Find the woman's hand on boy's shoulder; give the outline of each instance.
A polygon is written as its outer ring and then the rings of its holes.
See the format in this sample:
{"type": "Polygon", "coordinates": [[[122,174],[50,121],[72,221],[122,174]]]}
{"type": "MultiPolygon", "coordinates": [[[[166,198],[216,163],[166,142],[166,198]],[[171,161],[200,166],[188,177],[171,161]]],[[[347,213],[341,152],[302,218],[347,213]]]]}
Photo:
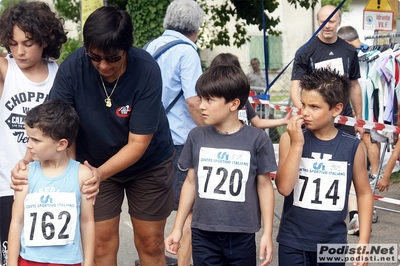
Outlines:
{"type": "Polygon", "coordinates": [[[82,181],[82,185],[81,189],[82,193],[87,195],[86,198],[89,199],[93,198],[93,204],[95,204],[95,198],[99,193],[100,180],[99,175],[100,177],[98,168],[93,167],[86,161],[85,160],[84,165],[81,165],[82,169],[85,169],[81,180],[82,181]]]}
{"type": "Polygon", "coordinates": [[[23,159],[22,158],[12,170],[11,173],[11,181],[10,188],[16,191],[22,191],[23,187],[21,187],[28,184],[28,175],[29,163],[23,159]]]}

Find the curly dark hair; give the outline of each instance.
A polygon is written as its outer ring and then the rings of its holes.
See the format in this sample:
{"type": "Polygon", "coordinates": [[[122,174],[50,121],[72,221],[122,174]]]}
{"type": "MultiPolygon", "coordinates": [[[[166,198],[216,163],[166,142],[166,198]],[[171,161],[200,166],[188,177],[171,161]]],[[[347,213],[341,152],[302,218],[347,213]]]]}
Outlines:
{"type": "Polygon", "coordinates": [[[79,127],[79,117],[75,109],[63,100],[59,99],[51,99],[33,108],[28,112],[26,116],[25,123],[28,127],[33,128],[37,128],[42,131],[42,133],[48,136],[57,141],[63,139],[68,139],[68,148],[73,143],[78,133],[79,127]]]}
{"type": "Polygon", "coordinates": [[[13,39],[13,30],[14,26],[18,26],[21,30],[25,32],[29,38],[40,45],[47,44],[47,46],[43,50],[42,58],[47,59],[58,59],[60,55],[62,44],[67,41],[67,32],[64,31],[64,18],[57,18],[55,12],[53,12],[47,4],[43,2],[30,2],[22,1],[4,10],[0,17],[0,45],[5,47],[10,54],[9,42],[13,39]]]}

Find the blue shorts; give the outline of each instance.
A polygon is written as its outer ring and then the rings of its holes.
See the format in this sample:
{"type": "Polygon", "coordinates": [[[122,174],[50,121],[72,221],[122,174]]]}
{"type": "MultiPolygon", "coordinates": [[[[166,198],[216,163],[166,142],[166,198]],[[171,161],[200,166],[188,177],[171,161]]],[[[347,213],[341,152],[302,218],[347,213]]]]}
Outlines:
{"type": "Polygon", "coordinates": [[[194,266],[236,266],[255,266],[257,261],[256,254],[255,233],[235,233],[215,232],[205,231],[193,228],[192,229],[192,257],[194,266]]]}
{"type": "Polygon", "coordinates": [[[317,263],[317,252],[313,252],[295,249],[288,246],[283,245],[279,244],[278,251],[278,256],[279,266],[320,266],[328,265],[335,266],[343,266],[346,264],[342,263],[317,263]]]}
{"type": "Polygon", "coordinates": [[[175,145],[174,148],[175,148],[174,159],[174,179],[173,183],[174,203],[174,210],[177,210],[178,208],[181,190],[184,182],[186,178],[188,172],[188,168],[178,163],[179,158],[183,149],[184,145],[175,145]]]}

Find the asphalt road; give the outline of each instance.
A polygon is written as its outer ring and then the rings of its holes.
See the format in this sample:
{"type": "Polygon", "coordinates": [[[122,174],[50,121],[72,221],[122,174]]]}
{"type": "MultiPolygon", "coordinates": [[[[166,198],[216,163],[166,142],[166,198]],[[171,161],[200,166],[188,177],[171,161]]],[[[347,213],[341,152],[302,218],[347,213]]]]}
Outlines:
{"type": "MultiPolygon", "coordinates": [[[[400,213],[396,213],[382,210],[377,210],[378,216],[378,221],[372,225],[373,230],[370,242],[372,244],[400,244],[400,213]]],[[[127,213],[126,205],[124,205],[124,209],[121,215],[120,232],[120,246],[118,256],[118,266],[135,266],[135,261],[138,258],[136,250],[133,244],[133,234],[129,216],[127,213]]],[[[377,192],[376,195],[380,195],[386,198],[400,199],[400,183],[392,184],[391,183],[389,191],[382,193],[377,192]]],[[[274,257],[273,262],[269,265],[278,266],[278,255],[277,257],[278,244],[275,242],[280,220],[276,217],[274,217],[273,240],[274,238],[274,257]]],[[[279,213],[281,213],[283,201],[283,197],[275,190],[275,210],[279,213]]],[[[375,200],[375,205],[400,211],[400,206],[375,200]]],[[[168,219],[165,234],[168,235],[173,225],[176,212],[173,212],[168,219]]],[[[350,235],[348,235],[348,243],[357,243],[359,237],[350,235]]],[[[372,265],[383,266],[400,265],[400,260],[396,263],[389,264],[379,263],[369,264],[372,265]]],[[[257,244],[258,242],[262,232],[257,233],[257,234],[257,244]]]]}

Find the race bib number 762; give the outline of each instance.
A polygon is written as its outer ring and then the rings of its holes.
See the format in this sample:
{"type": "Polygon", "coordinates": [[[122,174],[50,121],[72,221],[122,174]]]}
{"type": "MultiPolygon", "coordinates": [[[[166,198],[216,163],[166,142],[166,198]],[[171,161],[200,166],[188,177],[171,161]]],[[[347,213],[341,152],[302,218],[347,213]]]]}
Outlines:
{"type": "Polygon", "coordinates": [[[46,246],[65,245],[74,241],[77,219],[77,205],[75,193],[50,192],[44,193],[31,193],[26,196],[24,203],[24,236],[26,246],[46,246]]]}

